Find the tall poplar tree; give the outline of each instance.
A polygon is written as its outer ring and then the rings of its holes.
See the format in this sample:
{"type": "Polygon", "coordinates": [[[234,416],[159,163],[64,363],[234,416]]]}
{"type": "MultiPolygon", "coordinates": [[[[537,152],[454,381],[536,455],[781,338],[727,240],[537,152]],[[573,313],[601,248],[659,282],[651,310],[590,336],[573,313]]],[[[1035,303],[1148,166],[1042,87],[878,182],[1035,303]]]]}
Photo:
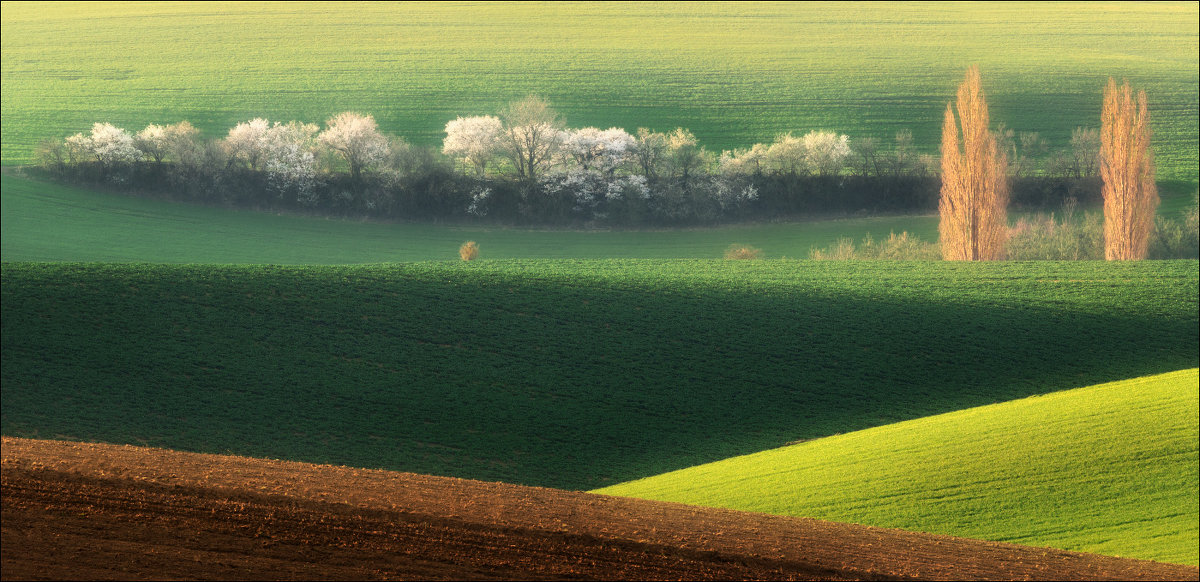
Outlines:
{"type": "Polygon", "coordinates": [[[1151,134],[1149,126],[1145,91],[1139,91],[1135,102],[1128,81],[1119,88],[1111,77],[1104,91],[1102,112],[1100,170],[1103,181],[1105,255],[1107,260],[1140,260],[1146,257],[1155,214],[1159,201],[1155,180],[1155,169],[1150,142],[1151,134]]]}
{"type": "Polygon", "coordinates": [[[939,206],[940,215],[939,236],[943,257],[947,260],[999,260],[1005,258],[1005,246],[1007,239],[1007,208],[1009,193],[1006,171],[1007,163],[1005,153],[997,147],[996,138],[988,128],[989,116],[978,67],[971,65],[957,91],[957,120],[950,102],[945,110],[942,145],[942,185],[939,206]],[[962,140],[958,139],[960,123],[962,140]]]}

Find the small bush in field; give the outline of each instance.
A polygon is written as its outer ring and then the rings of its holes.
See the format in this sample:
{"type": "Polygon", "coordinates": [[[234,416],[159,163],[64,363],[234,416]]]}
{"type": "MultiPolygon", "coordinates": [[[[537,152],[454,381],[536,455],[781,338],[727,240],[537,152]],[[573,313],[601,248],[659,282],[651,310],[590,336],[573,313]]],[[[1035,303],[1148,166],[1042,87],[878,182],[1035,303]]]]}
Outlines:
{"type": "Polygon", "coordinates": [[[815,260],[848,260],[856,258],[854,241],[847,237],[842,237],[835,243],[826,249],[819,249],[814,247],[810,251],[810,259],[815,260]]]}
{"type": "Polygon", "coordinates": [[[890,233],[888,239],[876,241],[868,233],[857,247],[851,238],[842,238],[826,249],[813,248],[810,252],[810,260],[852,260],[856,259],[879,260],[937,260],[942,257],[938,244],[923,242],[916,236],[905,231],[900,234],[890,233]]]}
{"type": "Polygon", "coordinates": [[[1200,257],[1200,198],[1194,197],[1193,205],[1182,213],[1178,219],[1160,216],[1155,218],[1154,230],[1151,234],[1149,243],[1148,258],[1157,259],[1194,259],[1200,257]]]}
{"type": "Polygon", "coordinates": [[[1099,213],[1085,213],[1080,220],[1074,217],[1073,208],[1065,207],[1062,220],[1057,220],[1053,214],[1020,218],[1009,230],[1008,248],[1010,260],[1096,260],[1104,258],[1103,218],[1099,213]]]}
{"type": "Polygon", "coordinates": [[[761,258],[762,254],[761,250],[748,245],[733,244],[725,251],[724,258],[727,260],[752,260],[761,258]]]}
{"type": "Polygon", "coordinates": [[[470,261],[476,259],[478,256],[478,246],[476,242],[472,241],[467,241],[460,246],[459,251],[460,258],[465,261],[470,261]]]}

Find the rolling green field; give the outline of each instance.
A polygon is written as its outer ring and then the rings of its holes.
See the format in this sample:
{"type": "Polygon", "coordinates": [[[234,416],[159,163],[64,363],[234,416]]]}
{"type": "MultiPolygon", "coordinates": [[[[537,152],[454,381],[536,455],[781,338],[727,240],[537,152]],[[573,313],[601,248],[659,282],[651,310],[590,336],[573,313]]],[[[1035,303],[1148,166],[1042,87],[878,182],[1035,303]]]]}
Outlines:
{"type": "Polygon", "coordinates": [[[534,92],[558,107],[572,126],[690,128],[707,147],[717,151],[771,140],[778,133],[823,129],[890,140],[899,129],[910,129],[920,150],[936,153],[942,112],[969,64],[980,63],[994,121],[1020,131],[1039,131],[1055,146],[1065,146],[1074,126],[1099,126],[1100,94],[1109,75],[1148,92],[1160,177],[1196,181],[1198,160],[1200,9],[1196,3],[917,3],[860,5],[845,3],[572,3],[552,4],[478,3],[281,3],[273,5],[189,3],[13,3],[3,4],[1,158],[5,164],[29,163],[39,139],[64,137],[104,120],[130,129],[187,119],[210,135],[222,135],[236,123],[253,117],[320,122],[343,110],[373,113],[385,130],[421,144],[439,144],[445,123],[459,115],[492,114],[510,101],[534,92]]]}
{"type": "Polygon", "coordinates": [[[1194,565],[1200,562],[1198,520],[1200,516],[1200,449],[1198,371],[1194,369],[1088,387],[944,414],[806,442],[601,489],[600,493],[832,520],[1194,565]]]}
{"type": "Polygon", "coordinates": [[[1197,261],[963,264],[874,262],[728,261],[716,260],[529,260],[292,267],[68,263],[1,263],[0,431],[5,435],[88,440],[334,463],[577,489],[604,486],[816,438],[1042,393],[1188,368],[1199,364],[1197,261]]]}
{"type": "MultiPolygon", "coordinates": [[[[0,175],[0,434],[110,442],[372,467],[577,489],[674,500],[1197,564],[1197,371],[1200,360],[1200,263],[1193,261],[1040,263],[824,262],[794,260],[840,239],[905,231],[935,242],[936,216],[894,216],[672,230],[579,231],[371,222],[205,207],[48,184],[7,166],[0,175]],[[720,261],[733,242],[762,248],[769,261],[720,261]],[[483,261],[458,262],[457,247],[477,240],[483,261]]],[[[712,151],[771,141],[778,133],[832,130],[890,145],[897,130],[909,129],[921,153],[937,153],[943,111],[969,64],[980,64],[994,124],[1038,133],[1061,149],[1076,126],[1098,127],[1102,86],[1110,75],[1148,92],[1165,217],[1191,206],[1200,168],[1200,3],[361,3],[4,3],[0,19],[0,160],[6,166],[33,163],[36,144],[111,122],[128,129],[188,119],[211,138],[252,117],[318,122],[347,109],[373,114],[384,130],[422,145],[440,145],[446,122],[460,115],[496,114],[509,101],[537,93],[565,114],[569,127],[688,128],[712,151]]]]}
{"type": "Polygon", "coordinates": [[[205,207],[107,194],[32,180],[7,174],[0,175],[0,258],[4,261],[63,261],[292,264],[342,264],[457,259],[457,247],[468,239],[480,243],[482,259],[547,258],[595,259],[608,258],[718,258],[731,243],[749,244],[763,250],[767,258],[806,258],[812,246],[825,247],[844,235],[858,239],[869,232],[878,239],[902,230],[917,234],[925,241],[936,240],[937,217],[927,216],[880,217],[680,230],[598,231],[538,230],[419,224],[392,224],[270,214],[205,207]]]}

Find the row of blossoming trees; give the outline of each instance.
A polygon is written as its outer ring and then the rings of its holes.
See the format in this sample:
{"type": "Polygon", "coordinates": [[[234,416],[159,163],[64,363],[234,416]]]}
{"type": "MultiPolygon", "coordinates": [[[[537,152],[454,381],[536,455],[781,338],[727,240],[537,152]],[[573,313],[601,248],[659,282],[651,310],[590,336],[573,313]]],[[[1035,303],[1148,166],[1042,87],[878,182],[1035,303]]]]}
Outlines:
{"type": "MultiPolygon", "coordinates": [[[[42,165],[75,179],[118,183],[137,190],[166,192],[192,199],[262,207],[293,207],[395,218],[434,219],[481,217],[508,222],[640,224],[692,224],[751,218],[775,218],[800,214],[872,211],[927,211],[937,205],[939,183],[937,158],[916,153],[909,131],[900,132],[888,148],[873,138],[854,139],[828,131],[778,135],[773,142],[717,154],[706,149],[684,128],[662,133],[641,128],[634,135],[620,128],[570,128],[544,100],[532,96],[511,104],[496,116],[460,117],[447,123],[442,148],[421,148],[382,133],[371,116],[348,112],[330,118],[323,128],[304,122],[272,123],[260,118],[237,124],[221,139],[206,139],[186,121],[171,125],[151,125],[135,134],[107,123],[96,123],[90,133],[42,143],[42,165]]],[[[1098,199],[1098,132],[1078,128],[1068,149],[1051,153],[1038,134],[997,129],[997,146],[1010,154],[1006,173],[1012,177],[1016,202],[1055,203],[1069,196],[1098,199]]]]}

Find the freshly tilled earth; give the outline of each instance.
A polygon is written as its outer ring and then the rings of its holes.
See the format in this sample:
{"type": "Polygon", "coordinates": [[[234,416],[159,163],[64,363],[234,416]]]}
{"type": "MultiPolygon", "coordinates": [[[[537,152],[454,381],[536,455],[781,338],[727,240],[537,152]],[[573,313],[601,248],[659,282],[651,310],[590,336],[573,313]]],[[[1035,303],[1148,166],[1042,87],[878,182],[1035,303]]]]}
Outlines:
{"type": "Polygon", "coordinates": [[[564,491],[414,474],[134,447],[4,437],[2,443],[2,566],[5,579],[137,579],[186,578],[209,579],[492,579],[1199,579],[1200,570],[1192,567],[853,525],[564,491]]]}

